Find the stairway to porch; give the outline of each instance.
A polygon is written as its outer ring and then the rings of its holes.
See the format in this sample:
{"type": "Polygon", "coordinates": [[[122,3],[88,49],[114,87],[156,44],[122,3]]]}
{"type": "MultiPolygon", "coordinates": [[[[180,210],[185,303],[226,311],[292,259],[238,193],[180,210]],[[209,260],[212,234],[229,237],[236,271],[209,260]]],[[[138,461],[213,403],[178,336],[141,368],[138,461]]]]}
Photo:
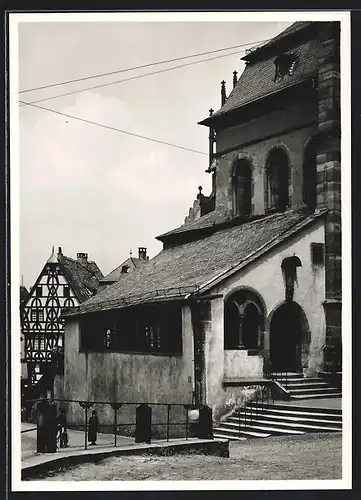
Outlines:
{"type": "Polygon", "coordinates": [[[333,386],[330,382],[319,377],[303,377],[302,373],[290,372],[285,372],[283,373],[273,373],[272,378],[278,382],[289,394],[289,399],[305,399],[328,398],[339,398],[342,396],[341,389],[333,386]]]}
{"type": "Polygon", "coordinates": [[[338,401],[334,399],[330,400],[325,399],[319,404],[320,399],[296,402],[261,403],[257,402],[251,403],[247,407],[237,410],[217,427],[214,430],[214,436],[218,438],[226,438],[232,440],[242,440],[252,438],[263,438],[275,435],[300,435],[312,432],[342,432],[342,420],[341,397],[338,401]],[[304,404],[309,402],[311,406],[304,404]]]}

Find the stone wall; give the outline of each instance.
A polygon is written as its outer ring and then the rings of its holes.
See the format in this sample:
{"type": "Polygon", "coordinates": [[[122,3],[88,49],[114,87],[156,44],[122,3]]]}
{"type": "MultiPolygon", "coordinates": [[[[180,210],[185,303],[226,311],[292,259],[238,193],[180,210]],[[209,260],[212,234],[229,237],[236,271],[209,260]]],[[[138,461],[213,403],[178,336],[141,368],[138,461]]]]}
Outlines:
{"type": "Polygon", "coordinates": [[[341,370],[341,245],[341,162],[340,139],[340,54],[339,23],[325,23],[323,29],[320,30],[318,56],[319,67],[318,74],[318,132],[317,143],[318,207],[327,207],[329,211],[326,226],[326,246],[325,250],[326,268],[326,300],[324,304],[327,324],[326,334],[327,338],[327,347],[325,351],[325,370],[341,370]]]}

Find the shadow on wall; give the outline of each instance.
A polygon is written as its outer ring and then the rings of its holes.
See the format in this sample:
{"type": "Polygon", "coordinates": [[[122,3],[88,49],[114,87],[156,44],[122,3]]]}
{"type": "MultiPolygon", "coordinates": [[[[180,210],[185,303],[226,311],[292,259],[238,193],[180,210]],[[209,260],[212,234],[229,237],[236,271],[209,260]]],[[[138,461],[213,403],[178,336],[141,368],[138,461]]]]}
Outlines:
{"type": "Polygon", "coordinates": [[[233,413],[236,409],[241,408],[247,405],[249,401],[253,399],[256,394],[260,392],[261,388],[260,386],[248,386],[246,387],[242,387],[228,388],[221,392],[223,393],[217,398],[217,403],[212,406],[213,416],[213,420],[216,426],[223,420],[224,420],[233,413]]]}

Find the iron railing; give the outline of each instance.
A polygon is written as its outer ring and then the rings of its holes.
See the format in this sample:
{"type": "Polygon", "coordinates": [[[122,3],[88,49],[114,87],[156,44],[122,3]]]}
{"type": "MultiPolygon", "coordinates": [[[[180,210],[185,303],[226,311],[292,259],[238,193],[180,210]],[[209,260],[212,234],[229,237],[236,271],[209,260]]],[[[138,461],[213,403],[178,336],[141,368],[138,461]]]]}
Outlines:
{"type": "MultiPolygon", "coordinates": [[[[194,427],[194,423],[189,420],[189,410],[196,407],[192,404],[174,403],[125,402],[95,401],[38,398],[22,402],[23,407],[27,407],[31,406],[37,412],[37,404],[45,401],[53,403],[59,403],[59,408],[70,403],[78,404],[84,411],[84,417],[83,424],[73,425],[68,425],[68,429],[73,430],[80,430],[84,432],[84,449],[88,449],[88,434],[89,410],[97,405],[109,405],[113,411],[113,424],[100,422],[98,428],[98,433],[105,432],[114,436],[114,446],[117,447],[117,437],[135,437],[136,418],[131,421],[119,422],[119,414],[124,407],[134,408],[133,416],[136,417],[136,411],[141,405],[151,407],[164,408],[162,413],[165,417],[165,421],[154,421],[152,417],[150,425],[152,439],[166,439],[168,442],[171,438],[171,429],[175,427],[182,428],[180,432],[176,432],[177,436],[182,436],[187,440],[191,437],[197,437],[194,427]],[[171,413],[172,409],[178,410],[177,415],[173,415],[173,420],[171,413]]],[[[201,405],[196,408],[200,410],[205,405],[201,405]]],[[[21,431],[28,432],[37,428],[21,431]]],[[[34,418],[29,419],[34,423],[34,418]]]]}
{"type": "Polygon", "coordinates": [[[256,390],[255,394],[251,399],[247,401],[246,405],[238,410],[237,414],[238,418],[238,432],[240,436],[244,430],[245,431],[254,423],[255,417],[258,417],[258,414],[264,412],[267,404],[274,403],[274,394],[272,389],[273,381],[271,380],[264,383],[259,390],[256,390]]]}

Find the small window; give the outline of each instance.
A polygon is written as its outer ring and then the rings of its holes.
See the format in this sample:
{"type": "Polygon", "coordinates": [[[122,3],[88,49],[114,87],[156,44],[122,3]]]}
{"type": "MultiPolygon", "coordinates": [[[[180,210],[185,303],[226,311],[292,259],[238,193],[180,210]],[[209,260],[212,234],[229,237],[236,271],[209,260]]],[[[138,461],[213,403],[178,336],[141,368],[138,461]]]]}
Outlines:
{"type": "Polygon", "coordinates": [[[38,316],[37,320],[38,318],[38,321],[44,321],[44,313],[43,309],[38,309],[37,313],[38,313],[37,317],[38,316]]]}
{"type": "Polygon", "coordinates": [[[321,243],[312,243],[311,246],[311,261],[313,265],[323,265],[324,263],[324,245],[321,243]]]}
{"type": "Polygon", "coordinates": [[[37,310],[35,309],[31,309],[31,320],[32,322],[36,322],[37,320],[37,310]]]}
{"type": "Polygon", "coordinates": [[[36,297],[42,297],[42,285],[38,285],[36,288],[36,297]]]}
{"type": "Polygon", "coordinates": [[[64,298],[69,298],[70,296],[70,287],[68,285],[64,285],[64,289],[63,290],[64,294],[64,298]]]}
{"type": "Polygon", "coordinates": [[[122,265],[121,273],[128,273],[129,271],[129,266],[125,265],[123,267],[122,265]]]}

